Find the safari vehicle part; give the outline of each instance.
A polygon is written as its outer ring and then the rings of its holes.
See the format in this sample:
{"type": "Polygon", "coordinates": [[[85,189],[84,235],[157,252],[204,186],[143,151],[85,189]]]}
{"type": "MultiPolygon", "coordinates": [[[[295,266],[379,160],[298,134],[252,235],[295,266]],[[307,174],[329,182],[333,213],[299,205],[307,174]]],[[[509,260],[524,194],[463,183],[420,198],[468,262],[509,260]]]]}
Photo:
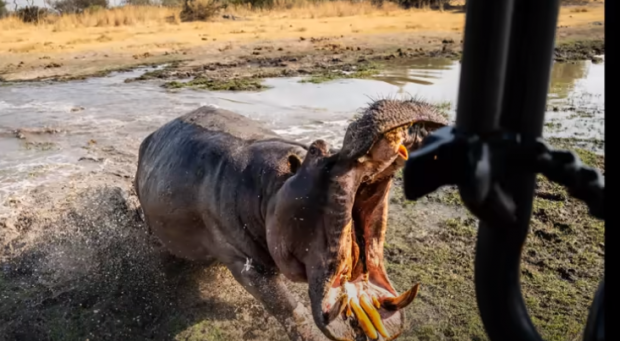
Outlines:
{"type": "MultiPolygon", "coordinates": [[[[478,308],[486,331],[491,341],[542,341],[527,312],[519,282],[521,253],[528,233],[533,201],[536,173],[542,173],[551,180],[567,187],[571,195],[586,202],[593,216],[603,220],[604,180],[599,171],[582,165],[578,157],[570,151],[554,151],[541,140],[560,0],[467,0],[467,7],[462,67],[455,127],[444,127],[429,135],[422,143],[422,148],[411,154],[404,171],[404,188],[406,197],[412,201],[445,185],[457,185],[462,199],[468,209],[480,219],[475,260],[475,283],[478,308]]],[[[593,300],[583,337],[584,341],[604,340],[604,278],[593,300]]]]}

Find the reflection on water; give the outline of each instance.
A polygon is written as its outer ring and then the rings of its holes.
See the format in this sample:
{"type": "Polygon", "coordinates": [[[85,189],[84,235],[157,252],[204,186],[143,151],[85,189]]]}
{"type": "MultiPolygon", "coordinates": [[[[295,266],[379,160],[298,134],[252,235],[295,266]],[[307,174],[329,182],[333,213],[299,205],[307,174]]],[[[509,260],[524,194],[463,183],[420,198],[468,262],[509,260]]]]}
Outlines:
{"type": "Polygon", "coordinates": [[[567,98],[569,94],[573,89],[576,82],[586,76],[588,64],[584,62],[574,62],[572,63],[555,63],[551,73],[550,90],[549,90],[551,94],[555,95],[556,98],[567,98]]]}
{"type": "MultiPolygon", "coordinates": [[[[170,93],[155,83],[123,83],[124,79],[140,75],[145,70],[116,74],[107,77],[62,83],[26,83],[0,87],[0,207],[10,193],[27,186],[33,186],[45,181],[58,181],[68,174],[86,171],[99,171],[110,164],[126,162],[123,167],[133,169],[138,146],[145,136],[166,122],[201,105],[212,105],[228,109],[261,121],[284,137],[307,143],[320,138],[339,148],[349,119],[357,111],[370,103],[372,99],[413,95],[437,103],[451,103],[450,113],[454,118],[459,82],[460,64],[449,60],[433,59],[422,59],[405,64],[395,64],[383,73],[370,80],[337,80],[322,84],[300,83],[298,78],[277,78],[264,81],[273,88],[260,92],[216,92],[185,90],[170,93]],[[114,150],[113,154],[100,156],[105,161],[86,163],[77,160],[93,157],[92,142],[101,149],[114,150]],[[14,131],[23,127],[25,132],[18,138],[14,131]]],[[[604,123],[604,64],[581,62],[572,64],[555,64],[552,73],[545,136],[591,138],[602,139],[604,123]]]]}
{"type": "Polygon", "coordinates": [[[405,92],[405,86],[410,83],[421,85],[432,85],[439,80],[443,78],[445,71],[452,71],[454,62],[448,59],[428,58],[422,58],[412,62],[408,61],[404,62],[397,62],[392,64],[389,69],[383,72],[379,75],[373,78],[397,86],[401,94],[405,92]]]}

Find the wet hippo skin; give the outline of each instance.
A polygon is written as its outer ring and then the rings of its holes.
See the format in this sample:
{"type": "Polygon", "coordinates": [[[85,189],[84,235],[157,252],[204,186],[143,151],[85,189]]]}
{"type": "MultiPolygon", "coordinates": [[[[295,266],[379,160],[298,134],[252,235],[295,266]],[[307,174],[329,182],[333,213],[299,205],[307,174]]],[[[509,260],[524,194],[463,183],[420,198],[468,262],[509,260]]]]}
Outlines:
{"type": "Polygon", "coordinates": [[[265,309],[281,323],[291,340],[344,340],[393,339],[401,333],[404,325],[404,307],[411,303],[418,289],[417,285],[399,296],[392,286],[383,266],[383,242],[386,228],[388,195],[394,174],[403,166],[409,152],[415,149],[425,134],[447,123],[434,107],[421,101],[382,100],[372,104],[348,127],[342,149],[331,149],[324,140],[316,140],[308,146],[284,139],[255,121],[230,111],[208,107],[201,107],[166,124],[145,138],[140,147],[135,186],[149,228],[173,255],[198,262],[206,262],[216,259],[226,266],[241,285],[264,305],[265,309]],[[293,281],[309,283],[311,313],[295,299],[284,284],[282,275],[293,281]]]}

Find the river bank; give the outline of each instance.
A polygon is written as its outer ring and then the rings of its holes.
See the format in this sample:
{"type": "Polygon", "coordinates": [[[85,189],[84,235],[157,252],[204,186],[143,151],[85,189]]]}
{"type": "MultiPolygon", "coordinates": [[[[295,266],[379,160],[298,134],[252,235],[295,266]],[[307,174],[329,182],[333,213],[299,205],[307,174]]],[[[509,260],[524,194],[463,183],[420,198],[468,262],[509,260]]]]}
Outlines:
{"type": "MultiPolygon", "coordinates": [[[[460,59],[464,14],[458,10],[435,11],[407,10],[390,7],[380,10],[361,4],[343,9],[313,13],[295,11],[258,14],[248,13],[244,20],[219,19],[206,23],[168,23],[148,22],[116,27],[86,27],[78,29],[55,25],[16,25],[0,31],[0,77],[5,81],[84,79],[88,77],[106,75],[113,71],[129,70],[138,66],[174,63],[165,73],[146,76],[172,79],[207,78],[213,81],[199,84],[202,88],[239,90],[260,88],[255,80],[270,77],[304,75],[313,76],[313,80],[329,79],[362,69],[356,76],[362,77],[381,67],[383,61],[400,58],[434,57],[460,59]],[[234,86],[222,84],[223,79],[236,79],[234,86]]],[[[596,60],[598,55],[604,53],[604,13],[602,4],[593,3],[585,6],[563,6],[559,19],[555,60],[565,62],[576,60],[596,60]]]]}

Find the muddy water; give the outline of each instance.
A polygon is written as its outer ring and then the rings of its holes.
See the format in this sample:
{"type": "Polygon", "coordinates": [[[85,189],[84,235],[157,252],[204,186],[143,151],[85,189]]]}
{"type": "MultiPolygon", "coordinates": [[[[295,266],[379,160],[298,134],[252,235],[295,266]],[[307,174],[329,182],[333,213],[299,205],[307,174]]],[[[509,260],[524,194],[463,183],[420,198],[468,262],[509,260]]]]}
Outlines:
{"type": "MultiPolygon", "coordinates": [[[[320,138],[339,146],[348,121],[357,110],[375,99],[390,96],[414,95],[436,103],[449,103],[449,115],[455,114],[460,66],[458,62],[434,59],[424,59],[395,66],[371,80],[339,80],[321,84],[302,83],[296,78],[269,79],[264,82],[272,88],[262,92],[246,92],[232,93],[185,90],[170,92],[163,89],[156,83],[123,83],[124,79],[138,76],[146,70],[115,74],[108,77],[63,83],[27,83],[1,86],[0,94],[0,214],[7,212],[6,199],[24,189],[49,181],[61,181],[65,176],[79,172],[96,172],[114,165],[126,176],[132,171],[139,144],[146,135],[168,121],[201,105],[213,105],[234,111],[265,122],[271,128],[285,137],[305,142],[320,138]]],[[[604,64],[579,62],[572,64],[556,64],[553,69],[546,136],[588,139],[603,139],[604,113],[603,80],[604,64]]]]}

